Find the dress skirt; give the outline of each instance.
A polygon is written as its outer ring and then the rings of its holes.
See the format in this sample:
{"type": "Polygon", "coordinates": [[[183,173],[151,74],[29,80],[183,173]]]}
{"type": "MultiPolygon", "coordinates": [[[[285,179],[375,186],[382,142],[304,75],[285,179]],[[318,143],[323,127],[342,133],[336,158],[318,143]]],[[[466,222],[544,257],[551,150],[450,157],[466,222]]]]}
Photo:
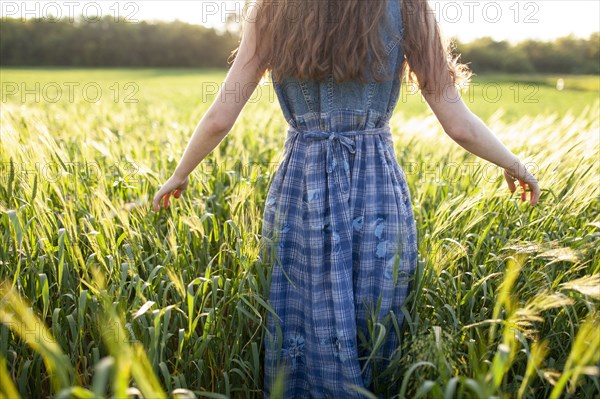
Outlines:
{"type": "Polygon", "coordinates": [[[265,339],[265,398],[275,397],[273,390],[278,373],[282,373],[282,398],[366,398],[355,389],[370,390],[376,373],[383,371],[400,343],[399,331],[404,319],[401,310],[410,291],[417,262],[417,241],[414,217],[405,175],[396,158],[390,129],[388,124],[380,128],[346,132],[300,131],[290,126],[285,140],[283,157],[273,177],[267,196],[263,215],[261,256],[272,271],[268,301],[275,313],[267,312],[265,339]],[[369,345],[379,339],[384,338],[374,353],[369,345]]]}

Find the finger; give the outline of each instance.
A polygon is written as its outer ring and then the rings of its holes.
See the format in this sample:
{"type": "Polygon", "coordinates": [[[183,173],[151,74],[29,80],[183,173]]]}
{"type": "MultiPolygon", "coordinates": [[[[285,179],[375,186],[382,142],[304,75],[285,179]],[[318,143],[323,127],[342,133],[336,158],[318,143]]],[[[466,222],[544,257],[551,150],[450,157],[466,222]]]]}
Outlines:
{"type": "Polygon", "coordinates": [[[520,181],[520,185],[522,189],[521,197],[522,201],[526,201],[526,197],[527,187],[526,183],[525,183],[522,181],[520,181]]]}
{"type": "Polygon", "coordinates": [[[167,193],[164,197],[164,207],[165,209],[169,207],[169,200],[171,196],[171,192],[167,193]]]}
{"type": "Polygon", "coordinates": [[[507,184],[511,193],[514,193],[516,189],[516,184],[515,186],[514,180],[512,180],[506,173],[505,175],[505,179],[507,182],[507,184]]]}
{"type": "Polygon", "coordinates": [[[530,201],[531,205],[536,205],[539,199],[540,195],[540,190],[538,185],[534,185],[534,186],[531,192],[530,201]]]}
{"type": "Polygon", "coordinates": [[[160,191],[154,196],[152,204],[153,204],[153,209],[156,213],[157,212],[160,210],[160,201],[163,195],[162,192],[162,190],[158,190],[160,191]]]}
{"type": "Polygon", "coordinates": [[[180,189],[177,189],[176,191],[175,189],[174,196],[177,200],[178,199],[180,198],[182,191],[180,189]]]}

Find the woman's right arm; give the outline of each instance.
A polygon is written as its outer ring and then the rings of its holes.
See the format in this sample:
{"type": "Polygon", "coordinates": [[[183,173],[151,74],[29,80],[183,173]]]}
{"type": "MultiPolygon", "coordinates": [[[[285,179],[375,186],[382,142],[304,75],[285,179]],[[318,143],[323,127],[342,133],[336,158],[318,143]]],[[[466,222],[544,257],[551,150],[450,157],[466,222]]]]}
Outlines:
{"type": "MultiPolygon", "coordinates": [[[[540,189],[536,179],[510,150],[504,146],[483,122],[469,110],[462,100],[455,85],[448,80],[444,86],[438,86],[438,90],[422,92],[425,99],[441,124],[446,134],[463,148],[477,156],[495,164],[504,169],[504,176],[512,193],[516,190],[515,182],[517,179],[524,190],[529,189],[531,193],[530,200],[531,205],[535,205],[539,199],[540,189]]],[[[521,197],[525,201],[525,192],[521,197]]]]}

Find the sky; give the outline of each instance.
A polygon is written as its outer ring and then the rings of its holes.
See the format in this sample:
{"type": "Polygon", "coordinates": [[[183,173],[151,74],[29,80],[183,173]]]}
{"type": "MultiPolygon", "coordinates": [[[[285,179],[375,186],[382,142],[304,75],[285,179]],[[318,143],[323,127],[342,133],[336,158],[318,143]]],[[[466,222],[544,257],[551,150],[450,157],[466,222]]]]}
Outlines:
{"type": "MultiPolygon", "coordinates": [[[[497,40],[507,40],[514,42],[529,38],[541,40],[550,40],[554,38],[571,34],[580,37],[588,37],[591,33],[600,31],[600,0],[467,0],[463,1],[445,0],[429,0],[444,33],[447,37],[456,37],[462,41],[469,41],[482,36],[490,36],[497,40]]],[[[97,15],[119,16],[132,23],[144,20],[161,20],[170,21],[178,19],[189,23],[202,24],[217,28],[221,28],[227,16],[243,10],[244,1],[226,0],[197,0],[177,1],[161,0],[121,1],[113,0],[17,1],[2,0],[0,4],[0,17],[28,18],[33,17],[50,18],[54,15],[69,17],[82,14],[92,19],[97,15]]]]}

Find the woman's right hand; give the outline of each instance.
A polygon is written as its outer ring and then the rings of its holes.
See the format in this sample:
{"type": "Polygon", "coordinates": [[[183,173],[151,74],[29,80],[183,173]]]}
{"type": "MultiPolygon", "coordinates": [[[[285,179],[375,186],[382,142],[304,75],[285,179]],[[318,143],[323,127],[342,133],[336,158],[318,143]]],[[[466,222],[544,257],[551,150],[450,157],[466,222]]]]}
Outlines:
{"type": "Polygon", "coordinates": [[[537,204],[540,194],[540,190],[538,182],[534,176],[523,165],[519,165],[514,171],[510,172],[504,169],[504,176],[507,182],[509,189],[513,194],[516,190],[515,182],[518,181],[523,190],[521,197],[522,201],[526,201],[526,193],[530,191],[530,202],[533,207],[537,204]]]}

